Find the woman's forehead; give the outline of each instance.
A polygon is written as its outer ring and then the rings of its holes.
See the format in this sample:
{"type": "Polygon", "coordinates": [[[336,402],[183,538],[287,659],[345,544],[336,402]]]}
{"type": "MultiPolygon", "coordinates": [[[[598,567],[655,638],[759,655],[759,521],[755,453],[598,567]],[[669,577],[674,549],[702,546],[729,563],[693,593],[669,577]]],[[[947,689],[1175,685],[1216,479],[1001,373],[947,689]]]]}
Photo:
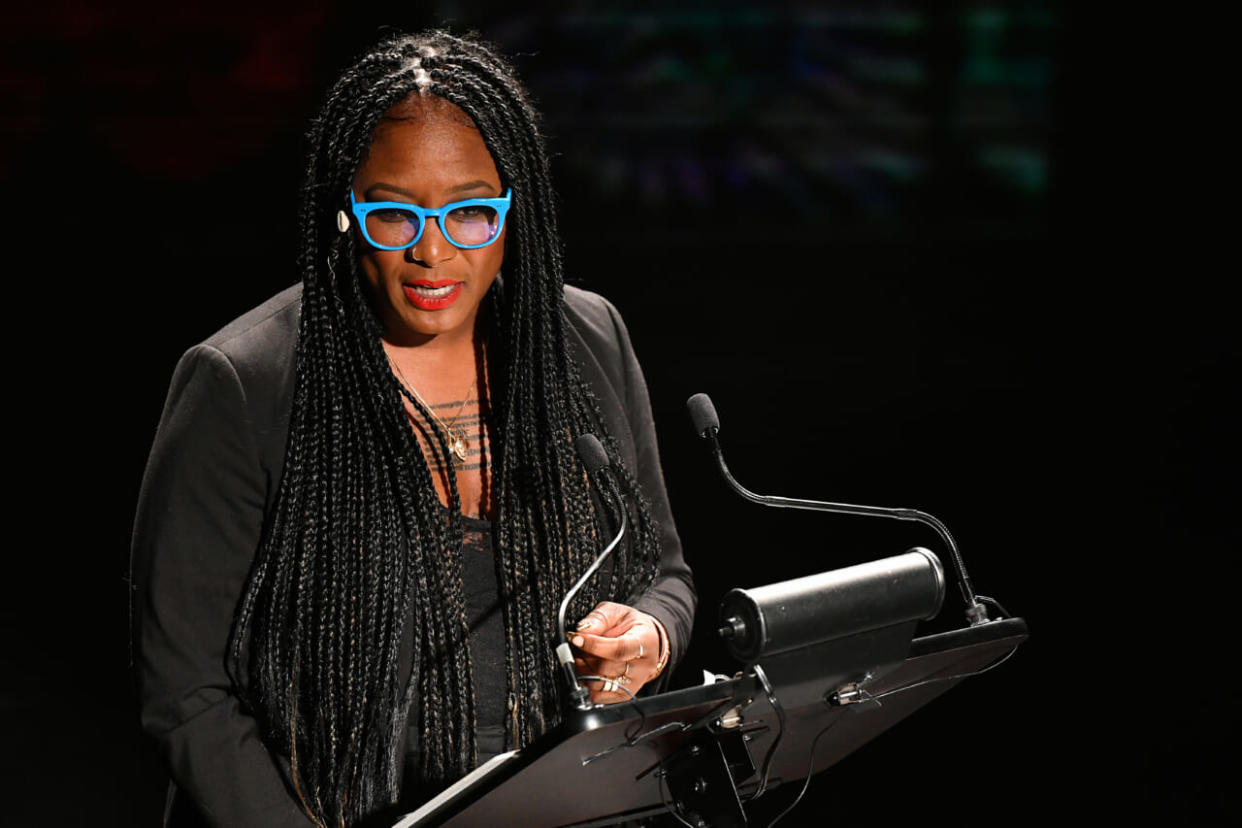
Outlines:
{"type": "Polygon", "coordinates": [[[405,100],[390,110],[377,126],[365,159],[357,172],[356,185],[368,186],[374,180],[393,182],[399,179],[415,178],[434,188],[436,182],[448,186],[466,180],[485,180],[499,186],[499,174],[493,159],[473,121],[459,108],[442,98],[405,100]]]}
{"type": "Polygon", "coordinates": [[[380,120],[380,125],[393,121],[445,119],[477,130],[477,126],[471,117],[461,108],[444,98],[433,94],[422,94],[415,92],[407,96],[387,110],[380,120]]]}

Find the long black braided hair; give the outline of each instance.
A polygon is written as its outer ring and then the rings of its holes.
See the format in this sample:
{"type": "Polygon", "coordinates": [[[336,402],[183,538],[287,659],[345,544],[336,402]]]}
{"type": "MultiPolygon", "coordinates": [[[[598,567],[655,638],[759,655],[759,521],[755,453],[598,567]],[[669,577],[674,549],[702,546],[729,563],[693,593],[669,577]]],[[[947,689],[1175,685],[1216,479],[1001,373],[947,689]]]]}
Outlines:
{"type": "MultiPolygon", "coordinates": [[[[333,223],[382,116],[410,95],[439,95],[471,116],[514,198],[507,225],[504,279],[494,284],[479,315],[487,320],[496,379],[492,391],[497,576],[504,605],[508,697],[506,744],[520,748],[559,720],[560,701],[553,647],[562,639],[555,622],[558,603],[599,551],[602,515],[572,445],[578,434],[596,432],[617,457],[616,446],[567,346],[561,251],[549,167],[535,112],[507,64],[480,41],[439,32],[385,39],[341,76],[313,124],[300,219],[303,291],[294,396],[284,468],[275,505],[235,618],[229,657],[233,679],[269,744],[290,758],[295,788],[305,810],[320,825],[350,825],[396,801],[406,724],[417,723],[417,778],[433,788],[467,773],[476,762],[474,699],[462,583],[460,500],[450,473],[449,511],[438,500],[428,459],[414,434],[380,342],[380,326],[362,291],[355,234],[339,232],[333,223]],[[397,665],[403,637],[413,640],[413,666],[408,686],[397,665]]],[[[633,476],[619,468],[621,486],[633,507],[634,538],[606,576],[597,576],[571,609],[580,618],[600,599],[631,601],[653,580],[659,557],[659,538],[633,476]]],[[[447,464],[448,449],[439,434],[430,461],[447,464]]]]}

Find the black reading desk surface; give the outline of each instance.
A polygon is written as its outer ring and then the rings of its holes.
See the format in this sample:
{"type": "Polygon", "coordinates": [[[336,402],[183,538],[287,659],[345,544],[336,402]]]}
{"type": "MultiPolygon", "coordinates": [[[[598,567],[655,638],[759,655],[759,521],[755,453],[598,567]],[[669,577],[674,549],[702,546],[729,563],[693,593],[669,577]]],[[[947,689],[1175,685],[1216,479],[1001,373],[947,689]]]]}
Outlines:
{"type": "MultiPolygon", "coordinates": [[[[868,685],[855,704],[834,705],[824,701],[785,709],[784,729],[753,670],[737,677],[628,702],[573,712],[564,723],[522,751],[501,754],[399,822],[395,828],[447,825],[605,825],[664,811],[673,800],[668,782],[657,770],[663,761],[694,742],[715,750],[709,732],[740,734],[757,772],[733,781],[743,801],[758,787],[765,759],[779,732],[780,741],[769,765],[768,788],[824,770],[964,679],[1007,656],[1028,636],[1025,620],[1014,618],[914,639],[906,660],[868,685]]],[[[698,779],[708,796],[735,797],[729,777],[707,773],[698,779]]]]}

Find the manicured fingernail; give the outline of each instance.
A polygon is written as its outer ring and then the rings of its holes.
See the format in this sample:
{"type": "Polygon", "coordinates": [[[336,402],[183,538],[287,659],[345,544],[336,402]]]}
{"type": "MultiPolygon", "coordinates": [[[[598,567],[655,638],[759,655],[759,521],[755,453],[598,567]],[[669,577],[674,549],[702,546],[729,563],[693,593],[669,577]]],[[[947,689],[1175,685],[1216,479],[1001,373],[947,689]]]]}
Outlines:
{"type": "Polygon", "coordinates": [[[571,642],[573,646],[577,647],[581,647],[584,642],[583,636],[574,636],[571,642]]]}

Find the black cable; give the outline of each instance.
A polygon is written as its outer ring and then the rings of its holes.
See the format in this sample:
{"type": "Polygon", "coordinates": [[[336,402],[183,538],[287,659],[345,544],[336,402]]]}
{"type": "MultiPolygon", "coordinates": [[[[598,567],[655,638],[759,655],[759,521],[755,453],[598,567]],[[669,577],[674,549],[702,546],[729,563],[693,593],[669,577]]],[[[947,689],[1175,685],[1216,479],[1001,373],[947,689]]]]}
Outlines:
{"type": "Polygon", "coordinates": [[[871,699],[877,701],[882,698],[922,686],[933,683],[958,679],[980,675],[998,667],[1011,657],[1017,650],[1016,646],[1002,657],[985,667],[975,671],[947,676],[930,678],[916,683],[899,687],[877,695],[872,695],[871,699]]]}
{"type": "MultiPolygon", "coordinates": [[[[605,749],[582,760],[582,765],[585,766],[618,750],[634,746],[642,742],[647,741],[667,731],[676,730],[683,733],[691,727],[685,722],[675,721],[664,724],[650,731],[638,734],[632,737],[627,737],[626,741],[605,749]]],[[[645,716],[640,709],[640,715],[645,722],[645,716]]]]}
{"type": "Polygon", "coordinates": [[[999,602],[992,598],[987,596],[977,594],[976,598],[980,601],[993,605],[1006,618],[1011,618],[1013,617],[999,602]]]}
{"type": "Polygon", "coordinates": [[[773,759],[775,752],[781,741],[786,727],[786,715],[765,673],[757,663],[753,668],[755,674],[763,687],[769,701],[777,715],[779,726],[777,734],[764,759],[763,771],[759,786],[748,801],[753,801],[763,795],[766,789],[773,759]]]}
{"type": "MultiPolygon", "coordinates": [[[[641,733],[644,726],[646,717],[642,707],[635,705],[639,718],[635,725],[625,737],[625,741],[591,756],[581,761],[584,766],[621,748],[630,747],[672,725],[684,728],[685,724],[677,722],[667,724],[647,734],[641,733]]],[[[609,678],[601,676],[579,676],[578,681],[583,682],[592,681],[611,682],[620,690],[629,696],[629,701],[636,701],[636,695],[623,685],[617,683],[615,678],[609,678]]]]}
{"type": "Polygon", "coordinates": [[[663,769],[657,769],[657,778],[661,803],[666,809],[670,813],[680,822],[690,828],[697,828],[695,826],[683,819],[677,811],[677,804],[675,801],[671,803],[665,799],[664,788],[663,784],[665,773],[663,769]]]}
{"type": "Polygon", "coordinates": [[[807,770],[803,786],[798,795],[790,805],[773,819],[767,828],[772,828],[781,819],[794,809],[803,798],[809,787],[810,778],[813,774],[815,751],[819,739],[826,733],[835,726],[839,719],[835,718],[816,735],[811,744],[807,770]]]}

